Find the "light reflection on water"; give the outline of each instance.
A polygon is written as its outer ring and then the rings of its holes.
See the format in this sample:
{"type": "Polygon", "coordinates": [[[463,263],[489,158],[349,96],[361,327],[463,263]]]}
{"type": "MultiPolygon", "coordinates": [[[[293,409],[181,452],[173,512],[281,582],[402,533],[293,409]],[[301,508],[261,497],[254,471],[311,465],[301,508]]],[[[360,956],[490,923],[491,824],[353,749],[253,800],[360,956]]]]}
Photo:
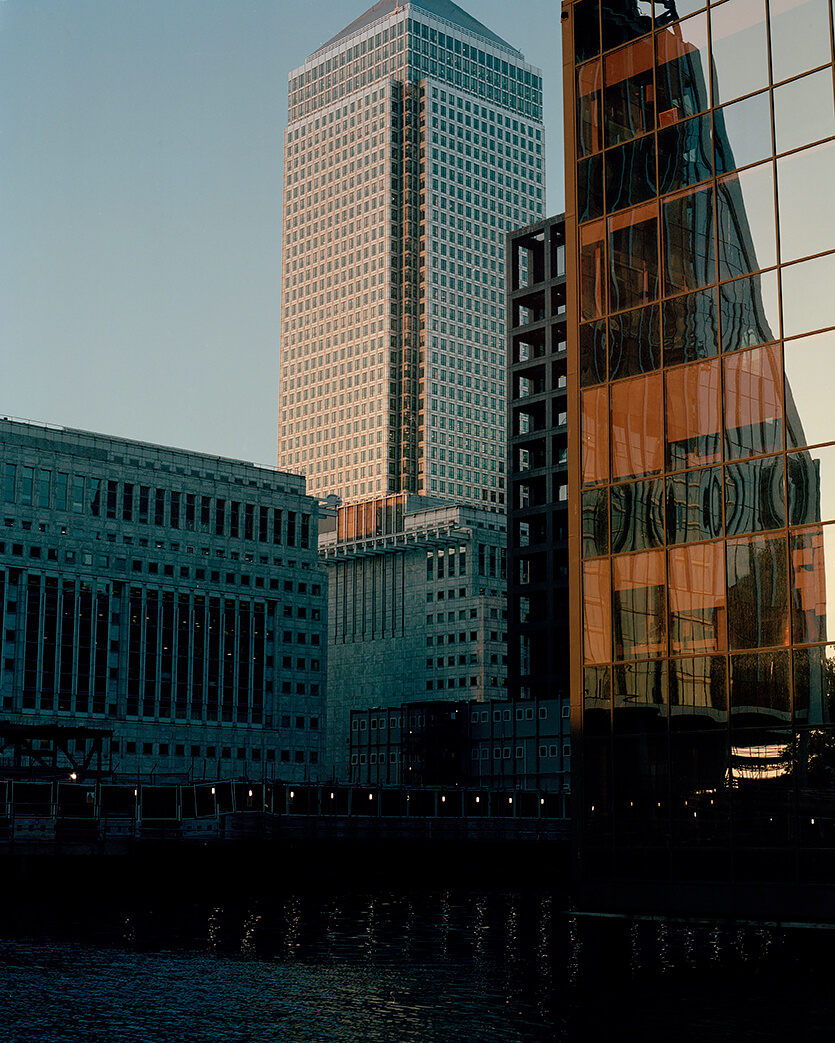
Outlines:
{"type": "Polygon", "coordinates": [[[471,1043],[617,1038],[667,1039],[768,1040],[828,1031],[835,1011],[827,989],[814,984],[831,980],[830,932],[817,932],[811,950],[767,928],[588,920],[565,913],[563,896],[549,894],[406,892],[331,895],[297,894],[278,899],[181,905],[167,901],[18,908],[0,911],[0,1038],[20,1043],[161,1041],[165,1043],[211,1043],[360,1040],[364,1043],[471,1043]]]}

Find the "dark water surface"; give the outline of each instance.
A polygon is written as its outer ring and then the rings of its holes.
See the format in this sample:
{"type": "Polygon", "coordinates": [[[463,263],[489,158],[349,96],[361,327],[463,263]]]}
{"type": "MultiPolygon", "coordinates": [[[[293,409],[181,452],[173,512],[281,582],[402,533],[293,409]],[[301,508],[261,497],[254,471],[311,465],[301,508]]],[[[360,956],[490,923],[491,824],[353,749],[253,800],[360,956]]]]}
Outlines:
{"type": "Polygon", "coordinates": [[[831,1038],[834,1013],[832,931],[785,932],[761,927],[594,920],[566,912],[566,895],[544,892],[415,889],[332,892],[309,889],[288,894],[240,898],[224,889],[216,900],[189,901],[187,894],[121,894],[118,899],[53,894],[38,900],[6,893],[0,913],[0,1039],[18,1043],[105,1043],[220,1041],[363,1041],[367,1043],[423,1043],[610,1039],[746,1041],[831,1038]]]}

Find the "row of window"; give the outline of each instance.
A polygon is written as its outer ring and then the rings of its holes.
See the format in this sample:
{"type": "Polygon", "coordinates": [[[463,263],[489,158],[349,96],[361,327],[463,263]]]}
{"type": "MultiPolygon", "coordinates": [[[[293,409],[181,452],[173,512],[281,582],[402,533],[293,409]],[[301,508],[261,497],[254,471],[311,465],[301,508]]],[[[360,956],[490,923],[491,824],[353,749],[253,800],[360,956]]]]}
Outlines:
{"type": "MultiPolygon", "coordinates": [[[[548,746],[542,744],[538,748],[538,754],[540,758],[556,758],[558,754],[558,747],[555,743],[548,746]]],[[[511,759],[511,746],[492,747],[492,756],[494,760],[506,760],[511,759]]],[[[471,757],[473,761],[490,759],[490,747],[472,748],[471,757]]],[[[515,746],[515,760],[521,760],[525,759],[525,749],[521,746],[515,746]]],[[[571,754],[571,743],[562,743],[562,757],[568,759],[571,754]]]]}
{"type": "MultiPolygon", "coordinates": [[[[173,749],[170,743],[139,742],[130,740],[122,742],[115,740],[111,744],[111,752],[115,754],[152,756],[171,757],[193,760],[197,759],[248,760],[259,762],[263,759],[269,762],[279,761],[283,763],[289,763],[291,759],[291,751],[286,749],[278,750],[271,748],[262,749],[257,747],[252,748],[208,745],[204,748],[200,745],[173,744],[173,749]]],[[[293,750],[292,759],[297,763],[318,763],[318,751],[293,750]]]]}
{"type": "Polygon", "coordinates": [[[209,532],[220,536],[310,548],[310,514],[238,501],[125,482],[10,463],[6,463],[3,475],[3,499],[5,503],[120,520],[187,530],[209,532]]]}
{"type": "MultiPolygon", "coordinates": [[[[219,571],[179,566],[176,570],[173,565],[133,559],[131,563],[131,571],[136,574],[145,571],[150,575],[158,575],[188,579],[233,585],[250,586],[254,579],[247,574],[223,573],[219,571]]],[[[70,550],[60,554],[60,560],[67,564],[99,569],[111,569],[118,572],[127,572],[127,559],[123,557],[70,550]]],[[[296,588],[299,593],[307,594],[310,586],[310,594],[315,597],[321,595],[321,585],[302,582],[295,584],[289,580],[281,581],[273,577],[266,581],[264,577],[255,576],[254,587],[277,591],[282,589],[286,592],[293,592],[296,588]]],[[[17,543],[8,545],[8,553],[15,557],[25,557],[27,550],[29,559],[35,561],[59,562],[59,551],[54,548],[43,548],[38,545],[25,546],[17,543]]],[[[0,555],[7,553],[6,543],[0,540],[0,555]]],[[[318,610],[314,610],[313,619],[318,618],[318,610]]]]}

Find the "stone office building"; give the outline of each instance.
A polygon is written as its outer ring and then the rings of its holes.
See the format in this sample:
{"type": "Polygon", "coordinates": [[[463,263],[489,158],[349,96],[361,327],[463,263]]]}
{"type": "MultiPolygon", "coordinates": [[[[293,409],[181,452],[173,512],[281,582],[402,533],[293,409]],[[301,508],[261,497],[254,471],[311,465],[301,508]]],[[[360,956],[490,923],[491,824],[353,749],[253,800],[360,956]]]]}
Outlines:
{"type": "Polygon", "coordinates": [[[398,494],[338,508],[334,517],[324,520],[319,548],[329,575],[328,662],[328,741],[327,770],[340,780],[350,778],[349,749],[350,712],[417,701],[486,699],[503,697],[506,684],[506,525],[504,516],[487,510],[409,494],[398,494]]]}
{"type": "Polygon", "coordinates": [[[110,770],[123,777],[315,780],[320,767],[324,725],[326,578],[317,561],[318,505],[305,494],[305,479],[247,463],[89,433],[5,420],[0,421],[2,527],[0,531],[0,632],[3,638],[0,677],[0,715],[5,725],[46,725],[113,730],[107,749],[110,770]]]}

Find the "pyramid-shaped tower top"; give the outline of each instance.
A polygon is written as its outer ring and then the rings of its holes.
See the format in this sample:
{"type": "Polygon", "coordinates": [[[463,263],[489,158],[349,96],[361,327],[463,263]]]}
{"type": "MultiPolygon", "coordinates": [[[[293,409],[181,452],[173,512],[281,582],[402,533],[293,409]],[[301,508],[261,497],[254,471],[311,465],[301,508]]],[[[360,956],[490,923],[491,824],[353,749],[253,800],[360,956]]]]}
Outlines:
{"type": "Polygon", "coordinates": [[[377,21],[409,6],[417,8],[462,28],[522,57],[521,53],[466,12],[451,0],[396,0],[380,0],[376,4],[320,47],[311,57],[331,47],[377,21]]]}

